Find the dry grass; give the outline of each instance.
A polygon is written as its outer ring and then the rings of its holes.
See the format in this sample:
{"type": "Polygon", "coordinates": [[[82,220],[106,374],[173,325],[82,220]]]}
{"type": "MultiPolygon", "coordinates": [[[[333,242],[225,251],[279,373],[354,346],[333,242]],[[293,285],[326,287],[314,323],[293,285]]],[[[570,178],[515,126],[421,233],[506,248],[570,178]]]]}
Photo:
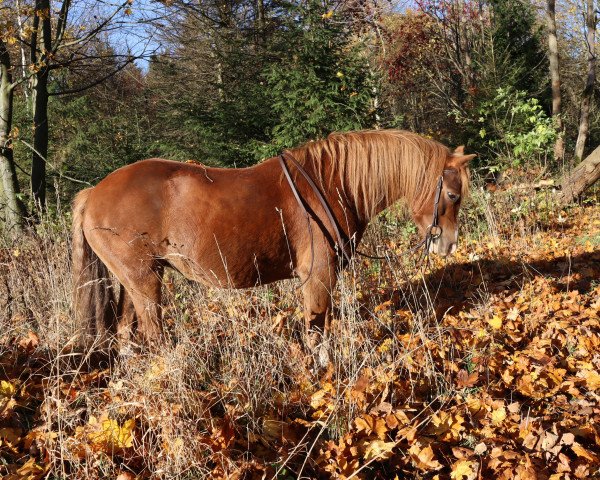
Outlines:
{"type": "MultiPolygon", "coordinates": [[[[400,254],[383,263],[358,259],[343,276],[335,295],[335,320],[329,346],[331,362],[327,371],[314,371],[316,362],[301,349],[298,337],[302,335],[301,299],[296,282],[290,281],[246,291],[210,289],[187,281],[170,272],[166,280],[168,304],[163,314],[172,340],[160,352],[133,355],[99,365],[91,363],[90,352],[77,351],[77,338],[82,326],[72,323],[68,230],[66,223],[44,227],[15,245],[6,245],[0,256],[0,356],[14,355],[14,338],[24,338],[31,329],[40,337],[34,357],[21,373],[22,382],[42,386],[28,420],[37,429],[51,475],[57,478],[113,478],[125,471],[154,478],[210,478],[220,474],[234,478],[250,478],[257,463],[268,466],[266,478],[310,478],[319,471],[314,461],[325,440],[341,438],[351,427],[353,419],[366,409],[351,394],[366,371],[375,372],[381,387],[378,397],[368,401],[372,408],[378,401],[411,403],[412,398],[394,399],[392,385],[399,378],[411,385],[415,399],[426,397],[437,409],[454,389],[444,365],[455,362],[453,344],[441,319],[450,300],[439,297],[444,263],[436,260],[433,266],[438,275],[425,277],[415,265],[413,257],[401,256],[412,238],[401,220],[390,214],[371,228],[366,242],[400,254]],[[87,432],[92,419],[114,419],[118,425],[135,418],[135,438],[130,449],[108,451],[87,432]],[[326,408],[318,405],[320,391],[330,399],[326,408]],[[302,419],[311,426],[287,432],[302,419]],[[276,332],[280,322],[286,322],[283,334],[276,332]],[[440,362],[440,352],[447,362],[440,362]]],[[[469,242],[518,242],[533,235],[544,224],[512,210],[515,204],[509,193],[492,200],[485,193],[474,192],[463,229],[469,242]]],[[[490,299],[484,275],[478,295],[469,300],[472,307],[487,311],[490,299]]],[[[445,278],[444,287],[460,286],[460,279],[445,278]]]]}

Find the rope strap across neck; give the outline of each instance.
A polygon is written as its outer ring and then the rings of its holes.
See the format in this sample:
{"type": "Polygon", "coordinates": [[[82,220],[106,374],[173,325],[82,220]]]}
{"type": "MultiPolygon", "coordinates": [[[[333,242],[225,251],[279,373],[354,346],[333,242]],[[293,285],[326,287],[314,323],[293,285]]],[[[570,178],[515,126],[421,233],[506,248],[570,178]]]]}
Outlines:
{"type": "Polygon", "coordinates": [[[439,202],[441,197],[441,193],[443,184],[443,174],[439,176],[437,184],[435,193],[432,217],[432,224],[428,227],[425,238],[425,251],[428,252],[432,241],[440,237],[442,233],[442,229],[439,224],[439,202]]]}
{"type": "MultiPolygon", "coordinates": [[[[306,180],[319,201],[331,225],[335,235],[334,241],[336,249],[340,251],[345,261],[350,262],[350,256],[345,248],[345,243],[334,215],[327,201],[311,177],[297,160],[290,154],[286,152],[279,155],[279,161],[286,178],[291,188],[295,198],[298,204],[309,221],[310,216],[292,179],[286,160],[289,159],[306,180]]],[[[311,249],[313,249],[313,258],[314,256],[314,251],[312,235],[312,227],[311,229],[311,249]]],[[[311,262],[311,271],[312,269],[312,260],[311,262]]]]}

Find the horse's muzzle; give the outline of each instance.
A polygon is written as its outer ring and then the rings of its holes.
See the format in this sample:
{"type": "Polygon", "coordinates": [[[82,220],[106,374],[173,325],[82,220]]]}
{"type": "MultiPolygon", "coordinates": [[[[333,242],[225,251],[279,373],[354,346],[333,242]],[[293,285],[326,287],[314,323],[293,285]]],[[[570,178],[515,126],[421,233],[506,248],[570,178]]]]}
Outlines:
{"type": "Polygon", "coordinates": [[[443,236],[441,236],[433,240],[432,240],[429,246],[429,253],[433,253],[442,257],[445,257],[454,254],[457,248],[457,239],[452,239],[451,241],[447,241],[443,236]]]}
{"type": "Polygon", "coordinates": [[[439,245],[439,243],[432,243],[429,249],[429,253],[433,253],[437,255],[442,257],[446,257],[453,254],[456,250],[456,244],[452,243],[445,247],[439,245]]]}

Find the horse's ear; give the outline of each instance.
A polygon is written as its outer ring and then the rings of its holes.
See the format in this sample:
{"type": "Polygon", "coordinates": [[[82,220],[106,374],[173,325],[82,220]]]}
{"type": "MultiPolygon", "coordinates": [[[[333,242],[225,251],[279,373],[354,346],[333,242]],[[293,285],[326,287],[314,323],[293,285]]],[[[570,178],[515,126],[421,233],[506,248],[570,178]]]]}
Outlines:
{"type": "Polygon", "coordinates": [[[464,155],[464,146],[458,146],[455,150],[448,158],[447,162],[446,167],[450,168],[454,168],[458,169],[463,168],[474,158],[478,155],[474,154],[464,155]]]}

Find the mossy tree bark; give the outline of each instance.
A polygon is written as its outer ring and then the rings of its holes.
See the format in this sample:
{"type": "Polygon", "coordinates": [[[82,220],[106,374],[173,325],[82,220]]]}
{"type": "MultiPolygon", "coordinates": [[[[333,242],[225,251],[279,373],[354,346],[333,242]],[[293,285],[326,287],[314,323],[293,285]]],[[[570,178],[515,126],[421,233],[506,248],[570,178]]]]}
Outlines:
{"type": "Polygon", "coordinates": [[[13,107],[13,96],[14,86],[12,80],[10,56],[5,42],[0,37],[0,178],[1,182],[0,189],[0,217],[4,224],[4,228],[11,236],[21,234],[25,215],[25,209],[19,198],[19,188],[13,156],[13,152],[11,136],[13,107]]]}

